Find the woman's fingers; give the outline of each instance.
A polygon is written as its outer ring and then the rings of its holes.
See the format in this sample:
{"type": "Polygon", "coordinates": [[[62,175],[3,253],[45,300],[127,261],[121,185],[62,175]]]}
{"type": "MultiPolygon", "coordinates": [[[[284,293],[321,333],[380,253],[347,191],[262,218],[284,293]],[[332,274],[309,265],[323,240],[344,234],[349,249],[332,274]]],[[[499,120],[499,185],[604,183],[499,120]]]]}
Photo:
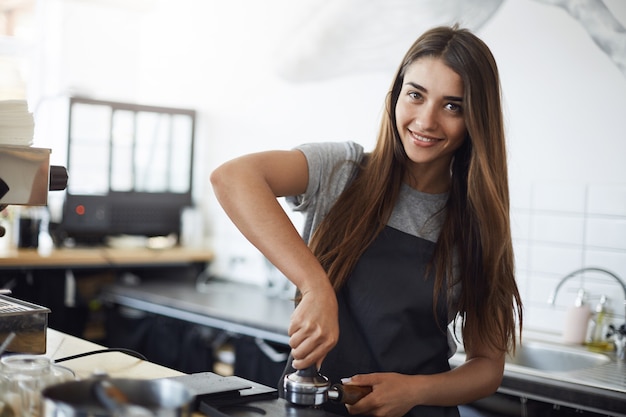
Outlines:
{"type": "Polygon", "coordinates": [[[328,347],[330,344],[328,338],[327,338],[320,334],[313,334],[305,335],[304,332],[296,332],[290,339],[290,345],[292,349],[291,353],[294,360],[293,364],[294,368],[299,369],[307,367],[319,362],[324,358],[330,349],[328,347]]]}
{"type": "Polygon", "coordinates": [[[326,355],[334,346],[337,342],[339,331],[335,296],[332,292],[330,297],[314,297],[310,294],[305,295],[293,313],[288,332],[294,360],[293,365],[297,370],[321,362],[326,355]]]}

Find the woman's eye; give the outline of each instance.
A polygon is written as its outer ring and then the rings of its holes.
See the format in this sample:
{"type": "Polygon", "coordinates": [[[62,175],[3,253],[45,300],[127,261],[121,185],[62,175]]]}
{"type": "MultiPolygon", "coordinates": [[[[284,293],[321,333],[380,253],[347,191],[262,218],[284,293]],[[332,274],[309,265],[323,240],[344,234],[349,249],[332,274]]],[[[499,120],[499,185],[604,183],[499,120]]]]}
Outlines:
{"type": "Polygon", "coordinates": [[[446,104],[445,108],[455,113],[461,113],[462,111],[462,107],[459,105],[455,103],[449,103],[447,104],[446,104]]]}
{"type": "Polygon", "coordinates": [[[411,91],[412,92],[408,92],[408,94],[412,99],[417,100],[421,98],[422,96],[419,92],[411,91]]]}

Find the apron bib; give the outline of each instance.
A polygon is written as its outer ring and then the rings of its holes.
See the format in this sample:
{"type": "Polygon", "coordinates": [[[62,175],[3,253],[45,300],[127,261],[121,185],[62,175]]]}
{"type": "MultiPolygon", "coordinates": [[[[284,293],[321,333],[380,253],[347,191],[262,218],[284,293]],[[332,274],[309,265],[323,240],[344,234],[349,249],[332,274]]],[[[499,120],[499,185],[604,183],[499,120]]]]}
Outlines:
{"type": "MultiPolygon", "coordinates": [[[[433,374],[450,370],[448,359],[447,314],[445,293],[441,295],[436,310],[433,310],[433,290],[434,278],[426,275],[426,268],[435,248],[434,243],[387,226],[363,254],[345,285],[338,294],[340,335],[336,346],[327,356],[321,368],[321,373],[329,378],[332,383],[339,383],[340,379],[359,374],[378,372],[395,372],[405,374],[433,374]]],[[[441,407],[419,406],[414,408],[405,416],[410,417],[424,416],[433,417],[446,416],[459,417],[457,407],[441,407]]],[[[338,414],[349,415],[343,405],[328,402],[323,408],[338,414]]]]}

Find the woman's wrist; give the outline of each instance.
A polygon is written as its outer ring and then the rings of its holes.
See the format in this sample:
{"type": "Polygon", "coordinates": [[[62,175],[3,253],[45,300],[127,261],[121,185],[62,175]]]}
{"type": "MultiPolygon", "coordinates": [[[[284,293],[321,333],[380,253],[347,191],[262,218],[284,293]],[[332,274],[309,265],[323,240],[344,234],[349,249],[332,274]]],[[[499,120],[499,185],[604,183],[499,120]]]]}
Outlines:
{"type": "Polygon", "coordinates": [[[324,273],[319,275],[316,277],[310,276],[299,285],[296,284],[300,292],[303,296],[309,293],[329,293],[334,292],[334,290],[327,275],[324,273]]]}

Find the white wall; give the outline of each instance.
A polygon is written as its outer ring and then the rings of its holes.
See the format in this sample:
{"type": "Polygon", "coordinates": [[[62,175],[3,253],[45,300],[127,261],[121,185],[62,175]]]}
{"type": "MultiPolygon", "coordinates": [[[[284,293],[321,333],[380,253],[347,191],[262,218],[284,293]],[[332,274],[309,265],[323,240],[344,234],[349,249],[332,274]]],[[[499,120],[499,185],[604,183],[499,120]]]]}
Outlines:
{"type": "MultiPolygon", "coordinates": [[[[537,0],[470,2],[395,1],[387,2],[256,0],[217,1],[213,0],[43,0],[37,76],[31,80],[30,100],[45,108],[51,97],[78,92],[98,98],[197,108],[199,115],[196,199],[205,217],[204,228],[217,257],[216,271],[236,279],[264,283],[264,262],[258,253],[238,234],[216,204],[206,177],[219,163],[243,153],[272,148],[288,148],[305,141],[355,140],[370,148],[373,143],[387,87],[406,46],[431,25],[453,22],[458,7],[493,6],[491,18],[464,12],[460,21],[474,26],[493,51],[501,70],[508,130],[513,219],[519,283],[526,303],[528,327],[557,332],[562,328],[563,313],[573,296],[568,290],[560,295],[555,308],[546,307],[545,300],[562,275],[591,263],[607,267],[626,278],[626,171],[622,162],[626,151],[626,75],[593,41],[583,25],[563,9],[537,0]],[[353,56],[338,47],[349,38],[351,51],[364,50],[366,55],[353,56]],[[290,61],[294,43],[302,61],[290,61]],[[313,40],[320,41],[324,47],[315,51],[313,40]],[[321,60],[331,66],[316,68],[321,60]],[[333,77],[328,68],[342,72],[333,77]]],[[[591,277],[584,282],[592,294],[607,293],[615,311],[623,299],[616,286],[601,277],[591,277]]],[[[48,120],[38,127],[36,139],[40,145],[50,144],[58,126],[48,120]]],[[[621,25],[626,27],[626,1],[604,1],[621,25]]],[[[626,61],[626,42],[622,34],[620,57],[626,61]]]]}

